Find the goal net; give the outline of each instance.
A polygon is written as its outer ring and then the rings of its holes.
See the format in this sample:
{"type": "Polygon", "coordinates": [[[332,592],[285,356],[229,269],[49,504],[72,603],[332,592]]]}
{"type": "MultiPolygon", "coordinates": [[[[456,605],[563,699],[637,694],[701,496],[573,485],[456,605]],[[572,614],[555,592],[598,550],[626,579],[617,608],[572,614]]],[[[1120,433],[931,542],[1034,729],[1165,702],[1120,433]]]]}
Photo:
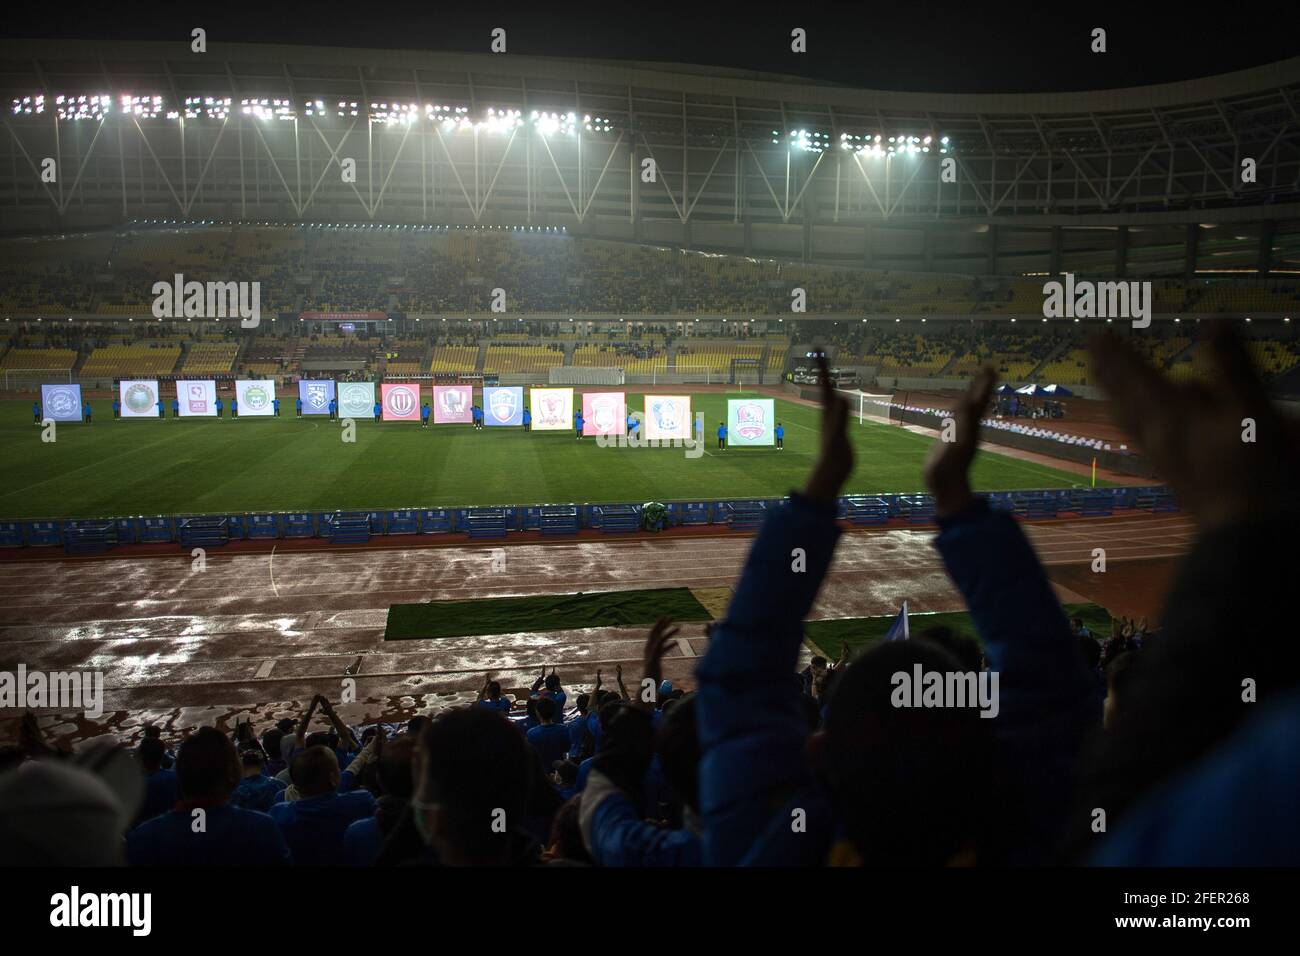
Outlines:
{"type": "Polygon", "coordinates": [[[837,394],[844,398],[849,406],[850,413],[860,425],[869,422],[889,424],[891,420],[890,411],[892,395],[888,393],[871,393],[856,389],[836,389],[837,394]]]}

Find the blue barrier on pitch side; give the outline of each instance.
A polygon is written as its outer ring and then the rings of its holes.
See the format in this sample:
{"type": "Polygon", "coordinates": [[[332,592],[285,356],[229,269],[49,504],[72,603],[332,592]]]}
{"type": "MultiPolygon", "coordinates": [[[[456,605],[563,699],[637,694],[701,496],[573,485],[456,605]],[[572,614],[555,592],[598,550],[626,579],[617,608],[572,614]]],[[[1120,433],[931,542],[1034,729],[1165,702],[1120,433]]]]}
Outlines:
{"type": "MultiPolygon", "coordinates": [[[[589,505],[558,504],[509,507],[301,513],[247,513],[182,516],[144,516],[100,519],[0,521],[0,548],[61,546],[73,553],[93,553],[119,545],[138,543],[173,543],[185,546],[217,545],[233,540],[256,539],[322,538],[339,543],[364,542],[376,535],[457,533],[473,539],[503,537],[523,529],[549,535],[574,534],[585,528],[610,533],[628,533],[641,529],[641,504],[626,503],[589,505]]],[[[1126,510],[1151,513],[1177,512],[1180,508],[1168,487],[1081,488],[981,493],[991,507],[1034,520],[1068,514],[1082,517],[1107,516],[1126,510]]],[[[727,525],[740,531],[758,528],[769,511],[785,499],[728,499],[665,503],[667,526],[727,525]]],[[[913,524],[934,524],[934,501],[926,494],[847,495],[839,499],[836,515],[854,525],[880,525],[897,518],[913,524]]]]}

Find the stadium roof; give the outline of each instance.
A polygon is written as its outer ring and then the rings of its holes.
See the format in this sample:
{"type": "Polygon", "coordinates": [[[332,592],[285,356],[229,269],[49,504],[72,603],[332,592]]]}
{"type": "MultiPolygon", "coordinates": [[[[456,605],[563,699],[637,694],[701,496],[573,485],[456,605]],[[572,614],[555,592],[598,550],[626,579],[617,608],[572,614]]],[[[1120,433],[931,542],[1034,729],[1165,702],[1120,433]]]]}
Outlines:
{"type": "Polygon", "coordinates": [[[1177,224],[1300,219],[1300,57],[1209,78],[1137,88],[1068,93],[952,94],[875,91],[728,68],[522,56],[222,43],[211,53],[192,54],[186,42],[0,41],[0,86],[14,107],[5,124],[12,160],[0,174],[0,187],[16,198],[12,229],[49,230],[148,218],[560,225],[627,239],[814,257],[818,230],[925,223],[1078,225],[1177,224]],[[36,173],[42,157],[62,158],[58,184],[42,183],[36,173]],[[355,183],[339,176],[344,157],[358,163],[355,183]],[[1254,159],[1253,177],[1241,173],[1245,159],[1254,159]],[[649,159],[654,180],[640,178],[649,159]]]}

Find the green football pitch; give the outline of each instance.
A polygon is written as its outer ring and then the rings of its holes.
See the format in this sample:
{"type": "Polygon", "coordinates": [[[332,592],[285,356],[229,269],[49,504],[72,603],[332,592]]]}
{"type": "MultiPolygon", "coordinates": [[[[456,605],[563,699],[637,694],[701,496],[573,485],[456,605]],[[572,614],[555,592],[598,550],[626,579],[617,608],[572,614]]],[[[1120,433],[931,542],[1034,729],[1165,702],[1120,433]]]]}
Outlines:
{"type": "MultiPolygon", "coordinates": [[[[354,443],[344,443],[340,424],[321,417],[296,418],[287,399],[282,418],[112,420],[110,400],[93,401],[94,425],[58,424],[55,442],[43,442],[28,401],[0,401],[0,519],[213,513],[217,512],[357,510],[511,504],[634,502],[781,496],[805,483],[818,447],[819,409],[777,398],[777,418],[785,425],[785,451],[765,447],[716,450],[713,434],[725,414],[726,400],[754,393],[693,393],[693,412],[704,412],[706,453],[690,459],[683,448],[601,448],[591,436],[578,442],[571,432],[524,432],[519,428],[473,428],[468,425],[420,427],[418,423],[356,420],[354,443]]],[[[908,493],[922,491],[921,468],[932,439],[880,423],[854,421],[851,431],[858,461],[844,493],[908,493]]],[[[974,465],[974,482],[978,490],[1053,489],[1082,485],[1084,478],[1038,464],[982,451],[974,465]]],[[[629,408],[642,409],[642,394],[628,393],[629,408]]]]}

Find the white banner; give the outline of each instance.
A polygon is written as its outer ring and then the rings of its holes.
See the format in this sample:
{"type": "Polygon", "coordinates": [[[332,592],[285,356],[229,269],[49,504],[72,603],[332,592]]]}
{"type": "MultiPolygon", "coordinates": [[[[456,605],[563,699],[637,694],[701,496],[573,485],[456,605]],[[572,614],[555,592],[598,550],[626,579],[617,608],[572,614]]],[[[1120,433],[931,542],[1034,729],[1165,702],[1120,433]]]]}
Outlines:
{"type": "Polygon", "coordinates": [[[216,417],[216,382],[212,380],[182,380],[176,382],[179,417],[216,417]]]}
{"type": "Polygon", "coordinates": [[[375,391],[374,382],[339,382],[337,386],[338,415],[339,419],[348,418],[374,418],[375,391]]]}
{"type": "Polygon", "coordinates": [[[691,417],[691,396],[682,396],[644,395],[644,440],[655,440],[690,439],[696,436],[692,435],[693,424],[691,417]]]}
{"type": "Polygon", "coordinates": [[[260,416],[272,416],[274,412],[273,404],[275,396],[274,382],[270,380],[236,380],[236,390],[237,410],[239,417],[260,416]]]}
{"type": "Polygon", "coordinates": [[[122,380],[119,384],[120,413],[122,418],[159,418],[159,384],[157,380],[122,380]]]}
{"type": "Polygon", "coordinates": [[[572,430],[575,426],[573,411],[573,388],[532,388],[530,392],[530,409],[532,417],[531,428],[536,431],[547,430],[572,430]]]}

